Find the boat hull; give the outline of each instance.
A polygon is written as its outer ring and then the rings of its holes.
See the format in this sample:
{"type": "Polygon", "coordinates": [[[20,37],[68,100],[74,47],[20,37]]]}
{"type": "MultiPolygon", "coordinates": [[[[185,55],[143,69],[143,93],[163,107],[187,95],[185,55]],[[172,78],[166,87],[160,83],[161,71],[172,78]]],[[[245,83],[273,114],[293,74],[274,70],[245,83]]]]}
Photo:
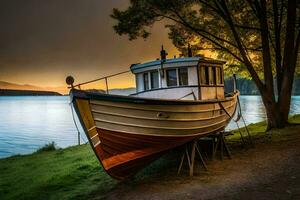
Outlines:
{"type": "Polygon", "coordinates": [[[174,100],[150,99],[91,93],[72,89],[71,94],[72,101],[81,124],[97,157],[108,174],[117,179],[123,179],[129,177],[157,158],[168,150],[184,144],[195,139],[223,130],[235,113],[238,93],[221,100],[196,101],[182,100],[180,101],[174,100]]]}

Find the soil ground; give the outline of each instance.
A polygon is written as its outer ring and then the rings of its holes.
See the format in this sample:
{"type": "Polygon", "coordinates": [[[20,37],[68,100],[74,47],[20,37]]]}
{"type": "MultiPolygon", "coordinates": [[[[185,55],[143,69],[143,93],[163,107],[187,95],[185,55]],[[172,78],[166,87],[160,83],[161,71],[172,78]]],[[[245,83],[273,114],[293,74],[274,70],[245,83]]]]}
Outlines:
{"type": "Polygon", "coordinates": [[[106,195],[94,193],[92,199],[106,198],[104,199],[126,199],[130,200],[141,199],[155,199],[159,200],[164,199],[242,199],[300,199],[300,125],[287,128],[284,132],[275,130],[262,136],[254,138],[255,148],[242,148],[239,141],[233,142],[229,145],[232,155],[232,160],[226,158],[222,161],[217,159],[213,161],[207,161],[208,169],[207,173],[198,163],[194,177],[189,177],[187,170],[176,176],[176,169],[171,169],[164,174],[128,183],[124,182],[119,184],[106,195]]]}

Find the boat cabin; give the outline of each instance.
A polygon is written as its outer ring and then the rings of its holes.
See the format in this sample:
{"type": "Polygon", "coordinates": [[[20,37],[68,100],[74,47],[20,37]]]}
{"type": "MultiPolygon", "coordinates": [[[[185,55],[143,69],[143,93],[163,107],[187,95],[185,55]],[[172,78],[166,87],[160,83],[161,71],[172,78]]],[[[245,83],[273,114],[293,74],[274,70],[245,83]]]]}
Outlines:
{"type": "Polygon", "coordinates": [[[136,79],[136,93],[132,95],[134,96],[149,98],[172,99],[200,100],[215,99],[224,99],[224,83],[223,64],[226,62],[198,56],[199,57],[191,57],[168,59],[163,59],[140,64],[134,64],[130,68],[136,79]]]}

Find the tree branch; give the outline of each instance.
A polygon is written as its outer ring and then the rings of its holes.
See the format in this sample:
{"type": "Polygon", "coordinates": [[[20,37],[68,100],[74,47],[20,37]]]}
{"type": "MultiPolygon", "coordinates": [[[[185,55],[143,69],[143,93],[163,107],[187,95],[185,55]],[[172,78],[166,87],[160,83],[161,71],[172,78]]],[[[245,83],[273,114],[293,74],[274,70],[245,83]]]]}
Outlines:
{"type": "Polygon", "coordinates": [[[292,67],[294,66],[290,66],[292,58],[291,52],[295,47],[295,32],[296,12],[296,3],[292,0],[290,0],[288,1],[287,16],[286,35],[285,43],[284,48],[283,67],[284,72],[289,73],[292,71],[292,67]]]}
{"type": "MultiPolygon", "coordinates": [[[[161,14],[161,15],[178,23],[188,28],[192,31],[199,35],[210,42],[217,46],[226,51],[230,54],[235,58],[241,62],[243,62],[243,60],[229,49],[222,45],[216,41],[210,38],[202,33],[201,32],[208,34],[214,38],[218,40],[220,40],[224,42],[230,42],[226,40],[225,40],[214,35],[208,32],[197,28],[190,25],[176,10],[170,8],[170,12],[171,10],[181,21],[175,19],[175,18],[161,14]]],[[[232,42],[231,45],[235,47],[235,46],[232,42]]]]}
{"type": "Polygon", "coordinates": [[[235,27],[243,29],[253,30],[257,31],[261,31],[261,29],[257,27],[252,27],[244,25],[236,24],[234,24],[235,27]]]}
{"type": "MultiPolygon", "coordinates": [[[[280,39],[281,35],[280,33],[281,25],[281,18],[282,16],[278,16],[278,9],[277,0],[272,0],[273,10],[273,19],[275,35],[275,48],[274,46],[275,54],[276,71],[277,83],[277,87],[278,93],[279,95],[281,91],[282,75],[282,68],[281,61],[282,63],[281,47],[281,43],[280,39]],[[277,18],[279,17],[279,19],[277,18]]],[[[282,13],[282,5],[281,7],[281,15],[282,13]]]]}
{"type": "Polygon", "coordinates": [[[266,88],[270,91],[272,91],[273,96],[271,97],[273,101],[275,99],[274,92],[272,68],[271,62],[271,58],[269,42],[269,37],[270,35],[268,25],[267,17],[267,13],[266,0],[261,0],[260,7],[257,7],[258,10],[260,10],[260,14],[261,16],[259,20],[260,21],[261,33],[262,46],[263,50],[262,54],[263,62],[265,84],[266,88]]]}
{"type": "Polygon", "coordinates": [[[256,48],[249,48],[245,47],[246,50],[256,52],[256,51],[261,52],[262,50],[262,46],[260,46],[256,48]]]}
{"type": "Polygon", "coordinates": [[[247,0],[248,3],[253,12],[259,20],[259,18],[260,18],[257,10],[256,9],[255,5],[254,4],[253,0],[247,0]]]}
{"type": "Polygon", "coordinates": [[[220,11],[218,9],[207,3],[207,1],[199,0],[198,0],[201,5],[201,3],[207,6],[213,10],[213,11],[218,13],[220,11]]]}
{"type": "Polygon", "coordinates": [[[243,59],[243,62],[247,68],[252,77],[256,83],[258,88],[261,92],[264,90],[263,84],[260,79],[252,64],[248,58],[247,54],[245,50],[239,35],[238,36],[237,30],[236,30],[232,19],[228,9],[225,1],[223,0],[222,1],[222,5],[224,9],[226,17],[227,17],[227,22],[231,30],[237,44],[239,50],[243,59]]]}
{"type": "Polygon", "coordinates": [[[297,59],[298,57],[297,58],[298,55],[300,43],[300,29],[299,29],[296,40],[294,52],[294,57],[296,60],[294,62],[296,66],[297,59]]]}
{"type": "MultiPolygon", "coordinates": [[[[235,48],[237,48],[237,46],[233,43],[229,41],[219,37],[203,29],[199,29],[199,28],[194,27],[192,28],[198,31],[198,32],[202,32],[208,35],[213,38],[222,42],[224,42],[230,45],[235,48]]],[[[183,22],[187,25],[190,25],[188,26],[193,27],[183,18],[185,17],[183,17],[175,10],[171,9],[172,12],[183,22]]]]}

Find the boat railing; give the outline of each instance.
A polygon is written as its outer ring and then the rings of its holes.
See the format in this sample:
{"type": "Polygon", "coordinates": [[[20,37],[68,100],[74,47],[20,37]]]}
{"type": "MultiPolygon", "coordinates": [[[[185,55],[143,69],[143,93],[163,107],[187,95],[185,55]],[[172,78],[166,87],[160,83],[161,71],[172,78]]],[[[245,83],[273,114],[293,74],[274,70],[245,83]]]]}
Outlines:
{"type": "Polygon", "coordinates": [[[82,90],[82,86],[93,83],[95,82],[104,80],[105,86],[105,90],[106,94],[109,94],[109,79],[114,77],[122,75],[130,72],[130,70],[126,70],[126,71],[119,72],[114,74],[112,74],[102,77],[92,80],[84,82],[83,82],[73,85],[74,81],[74,78],[72,76],[68,76],[66,79],[67,84],[71,86],[67,87],[70,89],[74,89],[75,88],[81,90],[82,90]]]}

